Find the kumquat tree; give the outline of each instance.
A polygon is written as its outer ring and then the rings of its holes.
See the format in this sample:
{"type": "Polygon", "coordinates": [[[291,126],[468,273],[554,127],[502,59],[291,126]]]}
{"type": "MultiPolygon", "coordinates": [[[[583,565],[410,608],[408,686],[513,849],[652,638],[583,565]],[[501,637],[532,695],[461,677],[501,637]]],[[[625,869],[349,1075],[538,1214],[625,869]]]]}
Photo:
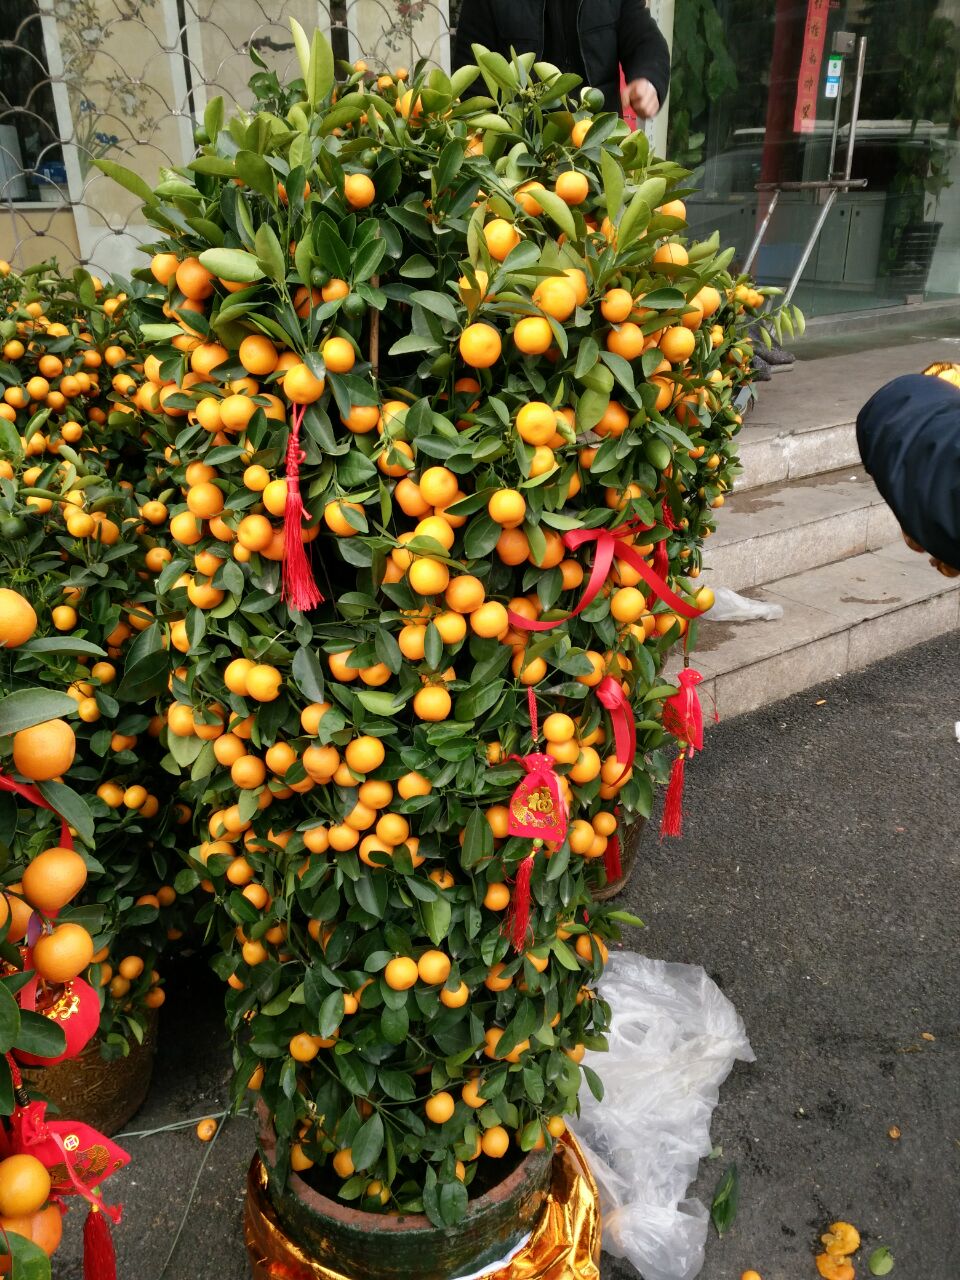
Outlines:
{"type": "Polygon", "coordinates": [[[329,46],[293,25],[303,78],[287,86],[263,69],[251,81],[258,107],[226,117],[220,99],[208,105],[196,160],[150,186],[107,160],[100,166],[141,197],[157,238],[131,290],[149,347],[142,405],[150,493],[163,492],[154,591],[174,666],[160,739],[199,823],[179,889],[202,885],[235,1044],[237,1098],[256,1088],[277,1138],[276,1180],[289,1170],[361,1207],[425,1212],[438,1224],[460,1220],[472,1195],[522,1152],[553,1143],[578,1104],[586,1048],[602,1048],[610,1011],[592,990],[625,917],[592,899],[615,867],[619,831],[652,809],[656,784],[672,777],[667,829],[679,824],[683,758],[700,744],[694,675],[666,678],[712,596],[698,581],[715,511],[736,475],[737,394],[750,382],[751,285],[728,275],[731,252],[685,237],[684,170],[650,156],[645,137],[597,108],[596,95],[547,65],[474,51],[490,95],[460,101],[477,68],[369,77],[361,67],[337,77],[329,46]]]}
{"type": "Polygon", "coordinates": [[[100,1042],[104,1056],[118,1056],[143,1037],[148,1011],[164,1001],[155,963],[187,920],[170,882],[179,867],[175,776],[159,772],[159,725],[143,707],[165,684],[168,664],[159,625],[155,623],[149,508],[142,514],[134,491],[145,473],[135,397],[143,378],[134,335],[124,317],[125,295],[80,271],[66,279],[51,262],[22,275],[7,273],[0,284],[3,305],[0,422],[0,557],[5,585],[0,596],[0,831],[9,943],[22,941],[31,912],[49,907],[50,896],[26,883],[72,886],[71,904],[50,937],[64,927],[64,944],[101,995],[100,1042]],[[70,849],[62,847],[61,820],[72,828],[70,849]]]}

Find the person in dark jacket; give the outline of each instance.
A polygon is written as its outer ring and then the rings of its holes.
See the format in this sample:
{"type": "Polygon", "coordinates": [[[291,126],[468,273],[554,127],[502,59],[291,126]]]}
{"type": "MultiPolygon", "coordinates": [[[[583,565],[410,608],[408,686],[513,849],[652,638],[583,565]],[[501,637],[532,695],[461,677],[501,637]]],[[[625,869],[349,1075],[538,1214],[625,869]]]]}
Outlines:
{"type": "Polygon", "coordinates": [[[960,573],[960,389],[941,377],[912,374],[896,378],[879,390],[862,408],[857,419],[857,440],[863,464],[900,524],[907,544],[916,551],[926,551],[937,570],[952,578],[960,573]]]}
{"type": "MultiPolygon", "coordinates": [[[[642,0],[463,0],[454,53],[454,69],[473,62],[472,45],[478,43],[509,58],[511,47],[519,54],[534,51],[539,59],[580,76],[586,84],[603,91],[606,111],[632,110],[643,119],[655,117],[665,100],[670,80],[670,55],[668,45],[642,0]],[[619,69],[622,65],[627,83],[621,97],[619,69]]],[[[472,92],[487,93],[481,80],[472,92]]]]}

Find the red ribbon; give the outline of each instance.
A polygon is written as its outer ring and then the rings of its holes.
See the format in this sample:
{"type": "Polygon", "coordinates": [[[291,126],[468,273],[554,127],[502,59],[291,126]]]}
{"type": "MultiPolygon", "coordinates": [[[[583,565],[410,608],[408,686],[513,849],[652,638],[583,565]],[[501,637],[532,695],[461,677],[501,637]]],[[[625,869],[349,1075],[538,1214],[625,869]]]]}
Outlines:
{"type": "MultiPolygon", "coordinates": [[[[55,807],[45,799],[37,787],[25,783],[21,783],[0,772],[0,791],[15,793],[35,805],[56,813],[55,807]]],[[[74,846],[67,821],[60,814],[61,818],[61,830],[60,843],[61,847],[73,850],[74,846]]]]}
{"type": "Polygon", "coordinates": [[[305,612],[316,607],[325,599],[316,584],[301,534],[305,516],[300,486],[299,468],[306,455],[300,447],[300,429],[305,411],[304,406],[298,405],[293,408],[286,457],[286,479],[287,487],[284,517],[284,550],[282,568],[282,599],[295,610],[305,612]]]}
{"type": "Polygon", "coordinates": [[[582,613],[597,597],[608,577],[615,559],[621,560],[632,567],[649,586],[653,594],[676,613],[690,620],[696,620],[704,612],[683,600],[626,540],[637,533],[647,531],[651,528],[634,521],[614,529],[575,529],[563,534],[563,542],[571,552],[590,542],[595,543],[594,560],[588,584],[578,605],[567,616],[553,620],[532,620],[509,610],[508,615],[511,625],[517,629],[536,632],[548,631],[561,625],[582,613]]]}
{"type": "Polygon", "coordinates": [[[614,786],[627,774],[632,767],[636,756],[636,725],[631,706],[619,681],[611,676],[606,676],[596,688],[596,696],[603,706],[609,713],[614,733],[614,740],[616,756],[623,766],[614,786]]]}

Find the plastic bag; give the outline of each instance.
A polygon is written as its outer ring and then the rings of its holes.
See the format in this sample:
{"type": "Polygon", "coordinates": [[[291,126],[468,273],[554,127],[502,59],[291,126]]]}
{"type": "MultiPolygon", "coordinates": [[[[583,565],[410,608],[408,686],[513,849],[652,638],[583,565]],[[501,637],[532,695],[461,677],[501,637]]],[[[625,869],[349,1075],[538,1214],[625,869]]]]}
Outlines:
{"type": "Polygon", "coordinates": [[[697,1173],[700,1159],[711,1151],[710,1124],[721,1084],[736,1061],[755,1061],[742,1021],[731,1003],[701,968],[649,959],[633,952],[613,952],[598,989],[613,1011],[608,1053],[589,1052],[584,1060],[603,1080],[604,1100],[598,1103],[584,1083],[580,1096],[581,1117],[572,1127],[582,1145],[601,1192],[604,1249],[614,1256],[628,1258],[646,1280],[691,1280],[702,1270],[708,1223],[708,1210],[697,1200],[684,1198],[697,1173]]]}
{"type": "Polygon", "coordinates": [[[776,620],[783,617],[784,611],[782,606],[767,601],[750,599],[724,587],[714,587],[715,603],[704,616],[705,621],[732,622],[763,620],[776,620]]]}

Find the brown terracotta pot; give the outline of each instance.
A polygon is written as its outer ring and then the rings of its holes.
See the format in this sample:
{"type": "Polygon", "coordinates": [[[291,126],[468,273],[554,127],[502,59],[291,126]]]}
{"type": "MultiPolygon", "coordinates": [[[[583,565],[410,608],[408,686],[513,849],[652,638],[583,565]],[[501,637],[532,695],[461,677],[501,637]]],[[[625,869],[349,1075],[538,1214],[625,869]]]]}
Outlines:
{"type": "Polygon", "coordinates": [[[545,1201],[552,1173],[552,1151],[530,1152],[504,1181],[470,1204],[466,1218],[453,1228],[436,1228],[425,1215],[383,1215],[364,1212],[315,1192],[294,1172],[281,1193],[272,1174],[275,1157],[275,1136],[266,1110],[260,1102],[259,1150],[267,1174],[269,1199],[283,1228],[307,1256],[333,1271],[358,1280],[444,1280],[476,1272],[501,1260],[522,1242],[535,1225],[545,1201]]]}
{"type": "Polygon", "coordinates": [[[61,1062],[46,1068],[30,1068],[23,1073],[27,1082],[54,1103],[63,1117],[87,1123],[108,1137],[122,1129],[143,1104],[150,1086],[156,1050],[158,1016],[156,1010],[150,1010],[146,1022],[146,1029],[142,1045],[132,1041],[129,1054],[123,1058],[104,1060],[100,1052],[100,1040],[96,1035],[77,1058],[61,1062]]]}
{"type": "Polygon", "coordinates": [[[622,831],[620,837],[621,875],[615,880],[606,884],[603,888],[593,894],[595,899],[601,901],[607,900],[619,894],[628,885],[637,858],[647,819],[640,817],[622,831]]]}

